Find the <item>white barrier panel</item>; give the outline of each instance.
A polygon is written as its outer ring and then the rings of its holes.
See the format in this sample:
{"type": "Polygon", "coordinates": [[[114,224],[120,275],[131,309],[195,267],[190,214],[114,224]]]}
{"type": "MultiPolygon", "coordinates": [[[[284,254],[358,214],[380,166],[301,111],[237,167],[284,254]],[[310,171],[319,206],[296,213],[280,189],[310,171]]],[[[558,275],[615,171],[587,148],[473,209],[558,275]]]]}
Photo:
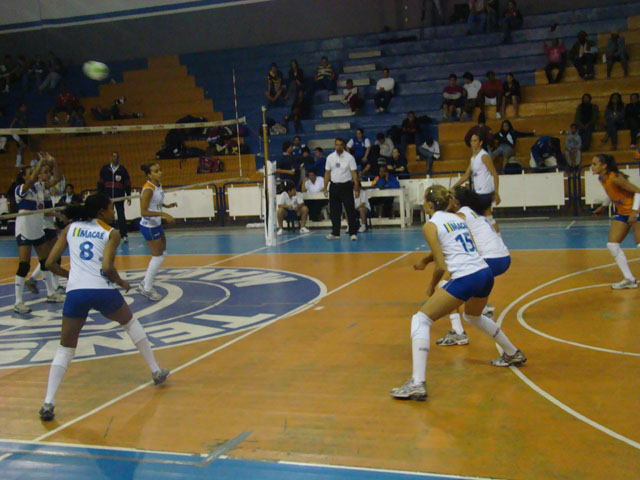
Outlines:
{"type": "MultiPolygon", "coordinates": [[[[597,175],[595,175],[589,170],[584,171],[584,196],[583,198],[586,205],[594,206],[602,204],[607,197],[606,193],[599,181],[597,175]]],[[[636,168],[632,168],[628,167],[621,168],[620,171],[629,177],[629,181],[635,185],[640,185],[640,171],[636,168]]]]}
{"type": "Polygon", "coordinates": [[[253,216],[263,216],[262,205],[262,198],[261,187],[257,185],[252,186],[240,187],[231,186],[226,190],[228,202],[228,215],[232,217],[253,216]]]}
{"type": "MultiPolygon", "coordinates": [[[[201,218],[206,218],[211,219],[215,217],[216,213],[214,201],[215,191],[210,188],[188,189],[166,193],[163,203],[168,204],[176,202],[178,207],[164,210],[176,219],[201,218]]],[[[129,206],[125,201],[125,215],[129,220],[141,217],[140,210],[140,200],[135,198],[129,206]]]]}

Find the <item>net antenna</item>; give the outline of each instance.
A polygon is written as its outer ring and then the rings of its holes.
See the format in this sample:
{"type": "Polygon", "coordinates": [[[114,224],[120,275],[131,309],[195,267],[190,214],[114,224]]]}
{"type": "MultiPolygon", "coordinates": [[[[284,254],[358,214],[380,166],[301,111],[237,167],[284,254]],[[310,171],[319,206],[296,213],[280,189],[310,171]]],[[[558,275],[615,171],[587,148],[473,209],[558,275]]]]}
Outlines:
{"type": "Polygon", "coordinates": [[[242,177],[242,155],[240,149],[240,128],[238,110],[237,94],[235,69],[232,69],[233,81],[233,86],[234,104],[235,112],[236,130],[238,150],[239,177],[242,177]]]}
{"type": "Polygon", "coordinates": [[[269,161],[268,142],[268,128],[266,120],[266,107],[262,106],[262,116],[263,122],[262,126],[264,145],[264,167],[263,200],[263,204],[265,232],[265,244],[268,246],[275,246],[277,243],[277,237],[276,233],[277,221],[276,182],[276,162],[269,161]]]}

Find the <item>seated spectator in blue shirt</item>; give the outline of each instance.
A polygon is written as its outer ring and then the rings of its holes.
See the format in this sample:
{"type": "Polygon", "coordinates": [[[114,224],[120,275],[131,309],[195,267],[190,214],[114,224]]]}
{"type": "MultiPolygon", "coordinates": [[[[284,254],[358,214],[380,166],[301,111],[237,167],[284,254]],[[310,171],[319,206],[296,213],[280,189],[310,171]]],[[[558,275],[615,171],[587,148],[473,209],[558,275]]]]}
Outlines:
{"type": "Polygon", "coordinates": [[[349,153],[354,156],[359,170],[362,170],[365,164],[367,164],[369,155],[371,150],[371,143],[369,139],[364,137],[364,130],[360,128],[356,130],[356,136],[348,141],[346,146],[349,153]]]}
{"type": "MultiPolygon", "coordinates": [[[[374,179],[371,186],[372,188],[383,189],[390,189],[401,188],[398,180],[394,175],[390,173],[389,168],[385,165],[379,165],[379,176],[374,179]]],[[[378,216],[391,217],[393,216],[393,205],[394,197],[376,197],[370,198],[370,202],[376,209],[378,216]]]]}
{"type": "Polygon", "coordinates": [[[323,155],[323,150],[320,146],[319,147],[314,148],[314,152],[313,164],[310,168],[315,172],[318,177],[324,177],[325,173],[326,158],[323,155]]]}
{"type": "Polygon", "coordinates": [[[282,146],[283,150],[283,154],[276,164],[276,170],[277,178],[282,182],[287,181],[294,185],[298,185],[299,175],[299,170],[297,170],[292,153],[293,151],[293,145],[290,141],[285,141],[282,146]]]}
{"type": "Polygon", "coordinates": [[[562,153],[560,140],[556,137],[546,136],[541,136],[531,148],[530,161],[530,167],[545,170],[552,169],[556,167],[564,168],[566,165],[566,161],[563,153],[562,153]]]}

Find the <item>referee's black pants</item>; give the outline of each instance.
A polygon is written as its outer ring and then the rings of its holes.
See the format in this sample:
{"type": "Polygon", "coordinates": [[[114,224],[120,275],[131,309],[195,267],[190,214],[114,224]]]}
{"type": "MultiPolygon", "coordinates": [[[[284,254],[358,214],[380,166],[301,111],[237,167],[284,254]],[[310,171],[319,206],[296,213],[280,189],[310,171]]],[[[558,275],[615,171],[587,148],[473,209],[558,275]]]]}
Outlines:
{"type": "Polygon", "coordinates": [[[117,214],[118,220],[118,228],[120,232],[121,238],[127,237],[127,226],[126,222],[125,211],[124,200],[113,202],[117,214]]]}
{"type": "Polygon", "coordinates": [[[332,234],[339,237],[340,233],[341,220],[343,205],[347,216],[349,228],[349,235],[353,235],[357,234],[357,218],[353,193],[353,181],[341,183],[331,182],[329,190],[329,203],[330,217],[332,224],[332,234]]]}

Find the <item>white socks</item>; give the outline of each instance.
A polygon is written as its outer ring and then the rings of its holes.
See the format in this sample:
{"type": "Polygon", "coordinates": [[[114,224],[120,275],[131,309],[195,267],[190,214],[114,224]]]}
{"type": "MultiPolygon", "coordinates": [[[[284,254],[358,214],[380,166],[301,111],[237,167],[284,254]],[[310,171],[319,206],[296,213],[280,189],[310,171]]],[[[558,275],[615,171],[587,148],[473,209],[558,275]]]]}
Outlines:
{"type": "Polygon", "coordinates": [[[15,288],[15,296],[16,304],[23,302],[23,294],[25,281],[25,277],[22,277],[18,275],[16,275],[14,280],[15,288]]]}
{"type": "Polygon", "coordinates": [[[49,376],[47,391],[44,403],[54,404],[55,395],[65,374],[69,364],[73,359],[75,355],[75,348],[64,347],[60,344],[55,354],[51,366],[49,376]]]}
{"type": "Polygon", "coordinates": [[[413,371],[412,378],[414,384],[419,384],[425,382],[426,372],[427,358],[429,350],[430,338],[430,326],[434,323],[427,315],[420,311],[412,317],[411,329],[412,347],[413,371]]]}
{"type": "Polygon", "coordinates": [[[634,281],[635,279],[629,268],[628,263],[626,257],[624,253],[620,247],[620,243],[607,242],[607,247],[612,255],[625,278],[634,281]]]}
{"type": "Polygon", "coordinates": [[[463,334],[464,332],[461,321],[461,315],[458,313],[454,313],[450,315],[450,317],[451,325],[453,330],[459,335],[463,334]]]}
{"type": "Polygon", "coordinates": [[[47,296],[51,295],[55,293],[56,288],[54,284],[54,275],[49,271],[45,271],[41,273],[43,274],[43,279],[46,286],[47,292],[47,296]]]}
{"type": "Polygon", "coordinates": [[[166,256],[167,252],[165,250],[162,255],[158,256],[152,256],[150,261],[144,278],[143,285],[145,291],[150,291],[152,288],[154,279],[158,272],[166,256]]]}
{"type": "Polygon", "coordinates": [[[132,341],[144,358],[152,372],[152,373],[161,370],[156,361],[146,334],[142,326],[134,316],[130,321],[130,322],[123,326],[124,329],[130,337],[132,341]]]}
{"type": "Polygon", "coordinates": [[[496,323],[484,315],[478,316],[474,316],[463,313],[464,320],[494,339],[497,344],[504,350],[507,355],[514,355],[517,350],[500,328],[496,323]]]}
{"type": "Polygon", "coordinates": [[[41,266],[39,262],[38,263],[32,274],[28,276],[28,280],[34,279],[32,280],[37,280],[38,277],[42,272],[41,266]]]}

